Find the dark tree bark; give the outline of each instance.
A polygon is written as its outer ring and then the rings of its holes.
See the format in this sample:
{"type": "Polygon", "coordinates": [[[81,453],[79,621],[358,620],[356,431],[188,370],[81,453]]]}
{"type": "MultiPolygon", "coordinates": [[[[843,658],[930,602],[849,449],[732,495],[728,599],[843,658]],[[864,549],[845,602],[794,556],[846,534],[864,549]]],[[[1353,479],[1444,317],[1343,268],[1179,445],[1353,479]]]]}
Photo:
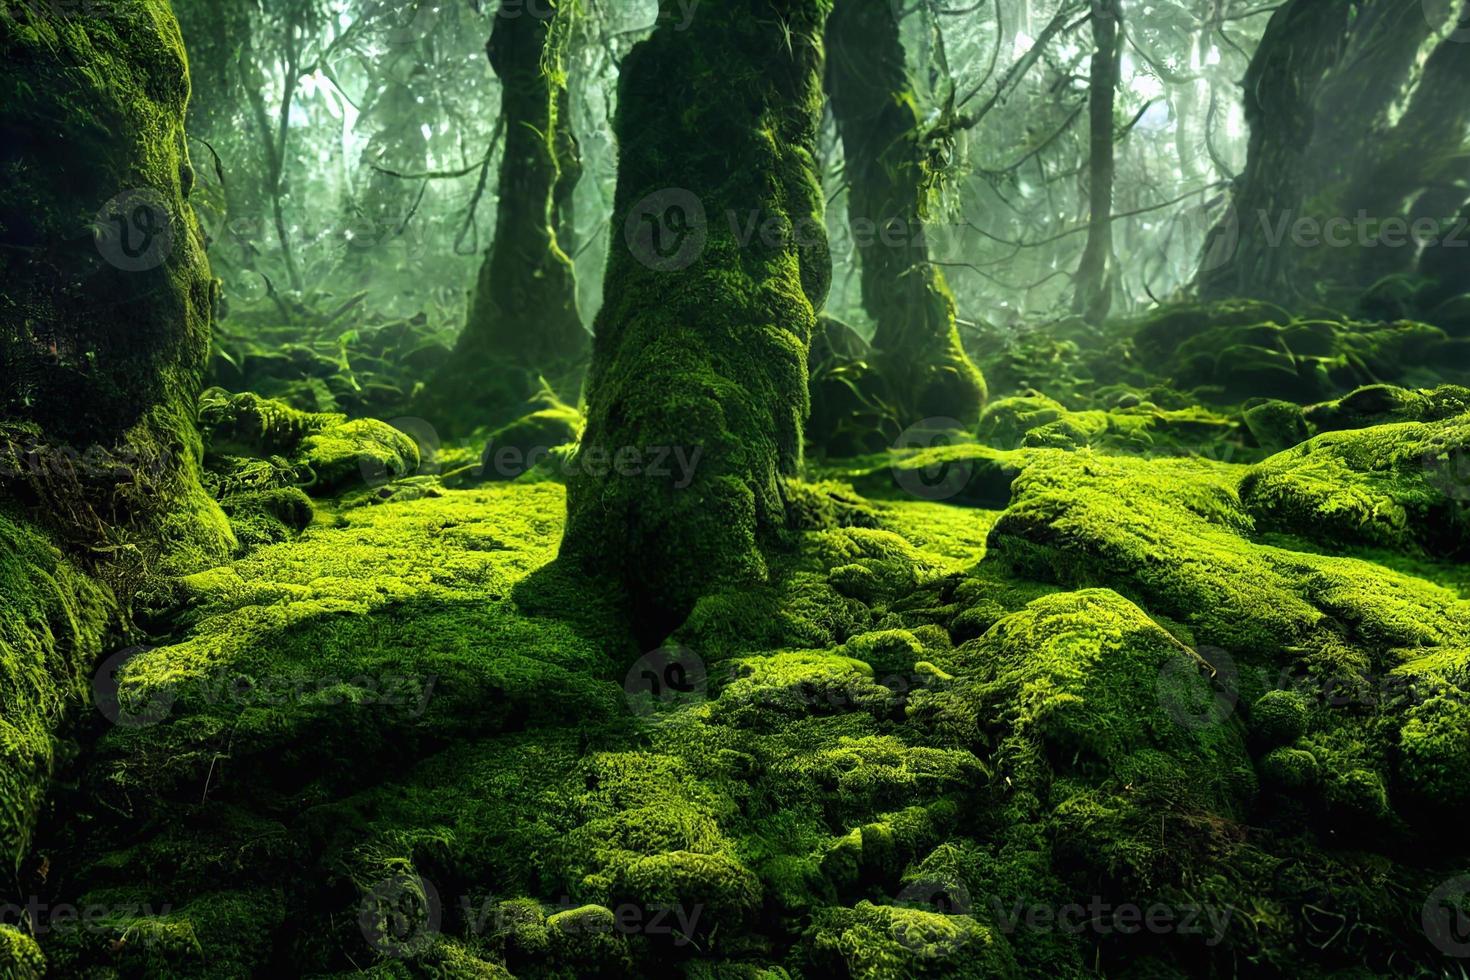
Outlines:
{"type": "Polygon", "coordinates": [[[0,860],[15,868],[25,848],[49,778],[56,731],[70,707],[82,701],[117,602],[126,607],[147,575],[182,572],[225,560],[236,543],[223,515],[199,484],[202,449],[194,418],[217,293],[188,197],[195,181],[183,127],[190,80],[178,27],[166,0],[116,0],[98,17],[43,5],[11,5],[0,19],[0,313],[0,702],[4,705],[5,733],[0,759],[0,860]]]}
{"type": "MultiPolygon", "coordinates": [[[[1401,119],[1388,133],[1366,145],[1356,158],[1363,160],[1347,195],[1344,211],[1350,215],[1366,214],[1374,224],[1405,217],[1411,199],[1433,183],[1463,178],[1465,135],[1470,125],[1470,43],[1457,34],[1440,42],[1430,55],[1401,119]]],[[[1397,244],[1382,242],[1362,250],[1353,281],[1360,286],[1370,285],[1388,275],[1411,272],[1419,251],[1409,242],[1397,244]]],[[[1470,25],[1470,0],[1460,0],[1460,20],[1470,25]]],[[[1450,222],[1454,209],[1435,216],[1439,221],[1450,222]]]]}
{"type": "Polygon", "coordinates": [[[788,520],[783,478],[796,472],[802,456],[802,428],[807,409],[807,347],[831,278],[816,150],[820,117],[823,28],[831,0],[724,0],[703,5],[687,26],[668,18],[623,61],[616,126],[621,152],[604,306],[598,318],[588,387],[588,423],[568,484],[569,519],[561,554],[594,572],[618,578],[629,592],[639,635],[655,641],[680,621],[699,597],[722,587],[763,581],[767,573],[764,547],[780,539],[788,520]],[[684,468],[671,450],[696,463],[684,468]]]}
{"type": "Polygon", "coordinates": [[[557,239],[557,209],[567,201],[580,168],[566,115],[568,101],[564,56],[577,6],[573,0],[547,0],[542,6],[502,0],[487,49],[491,65],[501,82],[505,140],[499,179],[496,238],[482,266],[466,327],[457,346],[459,368],[474,376],[502,361],[544,371],[582,356],[589,340],[577,311],[574,266],[557,239]]]}
{"type": "Polygon", "coordinates": [[[1311,144],[1318,123],[1317,98],[1330,73],[1340,63],[1357,4],[1350,2],[1323,2],[1319,0],[1290,0],[1274,13],[1244,79],[1245,117],[1251,131],[1246,169],[1238,178],[1228,214],[1206,239],[1205,256],[1197,281],[1199,293],[1207,300],[1239,296],[1290,302],[1296,296],[1293,275],[1296,256],[1288,238],[1276,240],[1276,229],[1298,218],[1304,198],[1310,192],[1311,144]]]}
{"type": "Polygon", "coordinates": [[[843,143],[850,224],[861,262],[861,289],[864,306],[877,325],[873,341],[878,368],[890,400],[900,408],[902,426],[934,417],[952,418],[967,426],[975,425],[986,396],[984,380],[963,349],[956,324],[956,304],[941,270],[931,263],[925,235],[925,202],[934,174],[921,136],[918,105],[909,80],[893,0],[837,0],[827,28],[828,63],[827,87],[843,143]]]}
{"type": "Polygon", "coordinates": [[[1113,234],[1113,211],[1115,168],[1115,108],[1121,65],[1121,24],[1122,12],[1120,0],[1092,0],[1092,23],[1095,48],[1091,64],[1089,107],[1090,128],[1089,195],[1090,216],[1087,241],[1077,274],[1073,311],[1092,323],[1102,323],[1111,310],[1117,273],[1113,234]]]}

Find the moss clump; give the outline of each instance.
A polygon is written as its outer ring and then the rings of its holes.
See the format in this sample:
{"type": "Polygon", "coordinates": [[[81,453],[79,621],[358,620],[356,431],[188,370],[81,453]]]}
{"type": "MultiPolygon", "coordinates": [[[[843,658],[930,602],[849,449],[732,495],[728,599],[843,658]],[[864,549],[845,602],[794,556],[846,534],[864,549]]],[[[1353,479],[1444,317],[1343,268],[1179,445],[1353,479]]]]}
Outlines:
{"type": "Polygon", "coordinates": [[[578,454],[579,474],[569,481],[569,516],[564,553],[585,568],[614,572],[633,597],[639,629],[654,642],[684,618],[700,596],[730,583],[762,583],[770,571],[764,551],[788,524],[781,478],[794,475],[802,455],[808,346],[831,277],[815,148],[821,108],[822,31],[830,0],[800,0],[781,18],[771,18],[763,0],[740,0],[705,11],[684,30],[665,20],[623,60],[616,128],[622,147],[613,225],[629,231],[630,247],[613,249],[587,390],[588,424],[578,454]],[[598,463],[632,451],[642,460],[675,447],[702,454],[688,482],[651,464],[630,477],[598,463]],[[769,231],[744,243],[723,216],[752,210],[769,231]],[[691,85],[674,93],[663,82],[673,72],[691,85]],[[673,199],[656,193],[674,184],[686,190],[673,199]],[[762,70],[780,51],[781,69],[762,70]]]}
{"type": "Polygon", "coordinates": [[[0,975],[7,980],[38,980],[45,975],[46,969],[45,959],[34,939],[8,924],[0,925],[0,975]]]}
{"type": "MultiPolygon", "coordinates": [[[[213,388],[202,395],[200,419],[209,447],[207,462],[209,483],[231,513],[259,514],[264,506],[279,509],[288,503],[278,496],[262,502],[258,494],[292,485],[322,497],[340,494],[356,483],[377,486],[411,475],[420,465],[419,447],[411,436],[375,419],[348,419],[339,414],[302,412],[280,402],[248,393],[233,395],[213,388]]],[[[285,517],[300,519],[299,507],[286,506],[285,517]]],[[[291,521],[283,518],[280,523],[289,527],[291,521]]]]}
{"type": "Polygon", "coordinates": [[[1340,399],[1309,407],[1306,411],[1307,420],[1319,431],[1331,431],[1410,421],[1430,422],[1470,413],[1470,389],[1454,385],[1442,385],[1430,390],[1412,390],[1381,384],[1362,387],[1340,399]]]}
{"type": "Polygon", "coordinates": [[[94,661],[115,612],[112,596],[82,573],[44,534],[0,511],[0,706],[0,819],[0,857],[8,867],[17,868],[28,849],[38,813],[47,790],[57,749],[56,734],[69,710],[83,697],[94,661]]]}
{"type": "Polygon", "coordinates": [[[861,900],[854,908],[826,908],[815,918],[807,938],[814,970],[827,975],[847,975],[859,980],[897,980],[902,977],[925,976],[967,978],[1013,977],[1022,975],[1004,938],[969,914],[948,914],[925,909],[880,905],[861,900]]]}
{"type": "Polygon", "coordinates": [[[1120,451],[1164,455],[1211,455],[1217,458],[1230,458],[1237,449],[1237,425],[1231,419],[1202,408],[1164,409],[1143,400],[1127,406],[1074,412],[1052,399],[1035,393],[1004,399],[989,406],[979,422],[978,437],[981,442],[1000,449],[1035,448],[1108,448],[1120,451]]]}
{"type": "Polygon", "coordinates": [[[1435,422],[1409,422],[1363,429],[1325,433],[1252,469],[1240,485],[1242,502],[1260,530],[1282,531],[1324,543],[1372,545],[1413,553],[1460,556],[1470,547],[1470,469],[1463,465],[1470,452],[1470,414],[1435,422]]]}
{"type": "Polygon", "coordinates": [[[1254,398],[1280,399],[1304,404],[1325,400],[1378,381],[1402,379],[1415,368],[1443,368],[1448,338],[1442,329],[1413,321],[1363,322],[1339,319],[1298,319],[1268,303],[1230,302],[1218,305],[1174,307],[1155,313],[1136,327],[1133,340],[1140,362],[1179,390],[1192,391],[1210,401],[1231,404],[1254,398]]]}
{"type": "Polygon", "coordinates": [[[1300,694],[1285,690],[1273,690],[1267,692],[1252,706],[1250,714],[1250,730],[1253,741],[1264,747],[1272,748],[1293,743],[1305,733],[1308,723],[1308,706],[1300,694]]]}
{"type": "Polygon", "coordinates": [[[1305,441],[1310,435],[1306,417],[1301,407],[1293,403],[1270,399],[1248,406],[1243,413],[1244,422],[1256,444],[1263,448],[1274,452],[1289,448],[1305,441]]]}

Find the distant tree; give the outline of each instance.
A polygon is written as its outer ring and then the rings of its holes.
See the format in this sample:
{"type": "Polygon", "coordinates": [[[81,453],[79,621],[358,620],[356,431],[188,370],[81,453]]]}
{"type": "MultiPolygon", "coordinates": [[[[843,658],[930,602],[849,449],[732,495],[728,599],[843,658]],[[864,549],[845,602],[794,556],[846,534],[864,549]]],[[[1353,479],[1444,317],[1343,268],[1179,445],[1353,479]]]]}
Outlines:
{"type": "Polygon", "coordinates": [[[921,128],[921,111],[908,75],[896,4],[889,0],[837,0],[827,28],[828,61],[826,83],[842,142],[850,228],[861,263],[862,303],[876,324],[873,345],[886,396],[901,412],[900,424],[907,425],[932,417],[948,417],[970,426],[977,421],[987,393],[983,377],[963,349],[957,327],[956,301],[940,268],[931,262],[926,233],[927,199],[938,176],[921,128]]]}
{"type": "Polygon", "coordinates": [[[1094,324],[1105,320],[1112,307],[1117,274],[1113,234],[1113,207],[1116,166],[1115,153],[1116,127],[1115,114],[1122,53],[1122,9],[1120,0],[1092,0],[1093,52],[1089,86],[1089,222],[1087,243],[1077,272],[1073,311],[1094,324]]]}

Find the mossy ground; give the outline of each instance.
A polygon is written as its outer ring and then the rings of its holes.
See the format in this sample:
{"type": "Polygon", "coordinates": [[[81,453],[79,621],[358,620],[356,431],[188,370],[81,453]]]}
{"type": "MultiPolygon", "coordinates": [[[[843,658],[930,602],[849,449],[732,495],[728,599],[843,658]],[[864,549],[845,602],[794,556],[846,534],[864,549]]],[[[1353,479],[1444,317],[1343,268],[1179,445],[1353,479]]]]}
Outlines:
{"type": "MultiPolygon", "coordinates": [[[[177,579],[155,596],[154,639],[117,662],[115,698],[67,731],[82,749],[52,791],[52,807],[19,874],[47,902],[100,910],[90,923],[42,930],[38,947],[53,975],[222,976],[275,972],[396,976],[728,976],[1327,975],[1350,969],[1428,975],[1453,963],[1427,912],[1466,865],[1452,828],[1466,797],[1470,585],[1450,562],[1461,415],[1421,408],[1453,401],[1447,391],[1376,399],[1391,408],[1276,455],[1253,449],[1237,410],[1136,405],[1076,412],[1038,394],[997,401],[973,441],[832,463],[789,485],[793,540],[772,551],[768,584],[708,593],[657,653],[638,647],[613,586],[556,561],[567,501],[556,465],[455,490],[386,428],[217,392],[205,398],[206,463],[243,547],[234,562],[177,579]],[[351,461],[337,480],[320,480],[324,459],[351,461]]],[[[35,970],[36,950],[17,933],[4,949],[12,976],[35,970]]],[[[1303,417],[1341,419],[1343,409],[1319,405],[1303,417]]]]}

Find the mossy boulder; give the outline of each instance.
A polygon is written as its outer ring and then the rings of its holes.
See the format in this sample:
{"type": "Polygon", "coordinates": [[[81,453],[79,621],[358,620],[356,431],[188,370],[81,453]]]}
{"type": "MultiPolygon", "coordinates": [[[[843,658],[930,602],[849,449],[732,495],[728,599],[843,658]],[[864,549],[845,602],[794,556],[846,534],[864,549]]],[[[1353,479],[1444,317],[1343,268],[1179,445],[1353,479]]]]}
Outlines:
{"type": "Polygon", "coordinates": [[[1324,543],[1378,546],[1402,551],[1456,557],[1470,549],[1470,414],[1433,422],[1410,422],[1326,433],[1255,466],[1240,484],[1241,501],[1259,529],[1281,531],[1324,543]]]}

